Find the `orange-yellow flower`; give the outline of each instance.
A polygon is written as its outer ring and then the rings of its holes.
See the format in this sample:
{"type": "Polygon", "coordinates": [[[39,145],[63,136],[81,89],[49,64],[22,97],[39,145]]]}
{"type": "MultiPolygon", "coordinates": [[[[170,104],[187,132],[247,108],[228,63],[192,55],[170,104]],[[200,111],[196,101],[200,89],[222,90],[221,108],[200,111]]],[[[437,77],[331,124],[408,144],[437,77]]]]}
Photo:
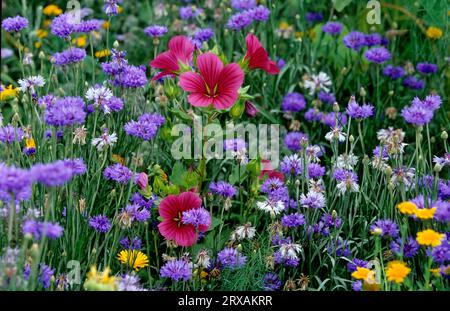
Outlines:
{"type": "Polygon", "coordinates": [[[416,205],[413,202],[407,201],[400,203],[397,207],[403,215],[404,214],[409,215],[414,214],[414,212],[418,209],[416,205]]]}
{"type": "Polygon", "coordinates": [[[437,232],[431,229],[428,229],[417,233],[417,237],[416,238],[417,242],[421,245],[434,247],[439,245],[441,244],[441,240],[443,239],[445,235],[437,232]]]}
{"type": "Polygon", "coordinates": [[[48,16],[56,16],[61,14],[62,13],[62,9],[57,6],[58,5],[51,4],[49,5],[48,5],[43,9],[43,13],[48,16]]]}
{"type": "Polygon", "coordinates": [[[398,261],[392,261],[388,263],[386,270],[386,274],[387,280],[393,282],[398,283],[398,284],[403,282],[406,277],[411,271],[411,270],[404,262],[398,261]]]}
{"type": "Polygon", "coordinates": [[[432,27],[434,26],[427,28],[426,35],[431,39],[435,39],[433,40],[440,39],[442,37],[443,33],[441,29],[437,27],[432,27]]]}
{"type": "Polygon", "coordinates": [[[414,215],[418,218],[423,220],[432,219],[436,210],[436,207],[434,207],[429,209],[425,208],[421,209],[416,209],[414,213],[414,215]]]}
{"type": "Polygon", "coordinates": [[[361,267],[357,267],[356,271],[354,271],[351,275],[352,277],[356,279],[360,279],[362,280],[366,279],[371,271],[370,269],[361,267]]]}
{"type": "Polygon", "coordinates": [[[0,100],[3,101],[11,99],[18,96],[19,90],[19,88],[13,88],[12,84],[11,86],[10,84],[9,86],[3,89],[0,93],[0,100]]]}
{"type": "Polygon", "coordinates": [[[107,49],[103,49],[105,50],[102,50],[95,52],[95,57],[98,58],[102,58],[110,55],[112,53],[107,49]]]}
{"type": "Polygon", "coordinates": [[[138,271],[138,270],[147,266],[149,261],[147,256],[143,253],[137,250],[122,250],[118,255],[118,260],[124,264],[126,264],[131,267],[135,270],[138,271]]]}

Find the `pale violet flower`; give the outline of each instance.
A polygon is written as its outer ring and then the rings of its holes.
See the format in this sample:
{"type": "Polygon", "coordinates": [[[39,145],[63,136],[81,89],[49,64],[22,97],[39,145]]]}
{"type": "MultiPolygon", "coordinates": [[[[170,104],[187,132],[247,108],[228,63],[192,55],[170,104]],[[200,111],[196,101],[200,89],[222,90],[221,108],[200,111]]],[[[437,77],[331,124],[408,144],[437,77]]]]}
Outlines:
{"type": "Polygon", "coordinates": [[[280,214],[285,208],[283,201],[276,201],[268,199],[266,201],[258,202],[257,201],[257,206],[259,209],[268,213],[273,217],[276,215],[280,214]]]}
{"type": "Polygon", "coordinates": [[[340,127],[335,127],[333,128],[332,128],[330,132],[329,132],[325,135],[325,139],[326,139],[331,142],[337,140],[340,142],[344,142],[346,139],[346,135],[342,130],[340,127]]]}
{"type": "Polygon", "coordinates": [[[293,260],[298,259],[298,255],[299,255],[302,249],[301,245],[300,244],[292,243],[285,243],[287,244],[282,244],[280,247],[280,253],[283,259],[289,259],[293,260]]]}
{"type": "Polygon", "coordinates": [[[256,231],[255,227],[251,227],[251,223],[246,223],[245,225],[239,226],[232,232],[230,240],[234,242],[237,241],[241,241],[245,239],[247,239],[252,240],[255,235],[256,231]]]}
{"type": "Polygon", "coordinates": [[[358,161],[358,157],[356,156],[352,153],[348,154],[343,154],[339,155],[335,164],[335,167],[340,169],[353,170],[358,161]]]}
{"type": "Polygon", "coordinates": [[[21,91],[24,92],[30,91],[35,94],[35,87],[43,87],[45,84],[45,80],[42,76],[38,75],[36,76],[31,76],[27,78],[23,79],[21,79],[18,81],[20,88],[21,91]]]}
{"type": "Polygon", "coordinates": [[[108,131],[104,131],[102,135],[100,137],[94,138],[92,140],[92,145],[98,149],[100,151],[102,151],[110,147],[114,146],[118,139],[116,133],[109,134],[108,131]]]}
{"type": "Polygon", "coordinates": [[[309,91],[309,95],[314,95],[314,93],[318,92],[322,90],[323,90],[328,93],[331,89],[329,88],[332,84],[330,77],[325,73],[321,72],[317,75],[312,75],[307,79],[304,82],[304,88],[308,90],[309,91]]]}

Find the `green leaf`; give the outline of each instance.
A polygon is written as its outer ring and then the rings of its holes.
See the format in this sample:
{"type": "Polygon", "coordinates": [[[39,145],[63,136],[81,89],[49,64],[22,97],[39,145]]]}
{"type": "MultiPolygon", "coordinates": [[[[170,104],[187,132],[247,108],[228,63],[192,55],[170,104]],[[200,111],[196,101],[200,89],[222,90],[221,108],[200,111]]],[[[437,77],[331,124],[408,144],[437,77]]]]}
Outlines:
{"type": "Polygon", "coordinates": [[[353,1],[351,0],[332,0],[333,4],[335,8],[338,12],[342,12],[345,8],[347,6],[353,1]]]}

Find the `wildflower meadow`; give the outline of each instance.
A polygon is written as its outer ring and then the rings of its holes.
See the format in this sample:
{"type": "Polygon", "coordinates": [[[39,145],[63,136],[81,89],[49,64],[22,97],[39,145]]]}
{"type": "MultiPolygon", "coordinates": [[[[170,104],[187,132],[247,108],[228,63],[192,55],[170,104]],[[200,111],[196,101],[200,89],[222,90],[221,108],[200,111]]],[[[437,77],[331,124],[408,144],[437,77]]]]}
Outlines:
{"type": "Polygon", "coordinates": [[[2,0],[1,26],[0,145],[0,290],[5,291],[449,291],[450,265],[450,107],[449,2],[445,0],[330,1],[276,0],[84,0],[74,1],[2,0]]]}

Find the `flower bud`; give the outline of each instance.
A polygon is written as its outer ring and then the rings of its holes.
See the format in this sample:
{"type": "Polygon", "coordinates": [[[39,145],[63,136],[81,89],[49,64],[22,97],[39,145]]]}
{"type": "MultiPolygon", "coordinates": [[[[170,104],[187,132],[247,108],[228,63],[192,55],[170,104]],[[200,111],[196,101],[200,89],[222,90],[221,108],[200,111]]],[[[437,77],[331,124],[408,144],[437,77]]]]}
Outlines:
{"type": "Polygon", "coordinates": [[[448,139],[448,133],[445,131],[444,130],[441,134],[441,139],[446,140],[448,139]]]}
{"type": "Polygon", "coordinates": [[[252,102],[248,101],[246,101],[245,104],[245,113],[250,117],[255,117],[259,111],[254,105],[252,102]]]}

